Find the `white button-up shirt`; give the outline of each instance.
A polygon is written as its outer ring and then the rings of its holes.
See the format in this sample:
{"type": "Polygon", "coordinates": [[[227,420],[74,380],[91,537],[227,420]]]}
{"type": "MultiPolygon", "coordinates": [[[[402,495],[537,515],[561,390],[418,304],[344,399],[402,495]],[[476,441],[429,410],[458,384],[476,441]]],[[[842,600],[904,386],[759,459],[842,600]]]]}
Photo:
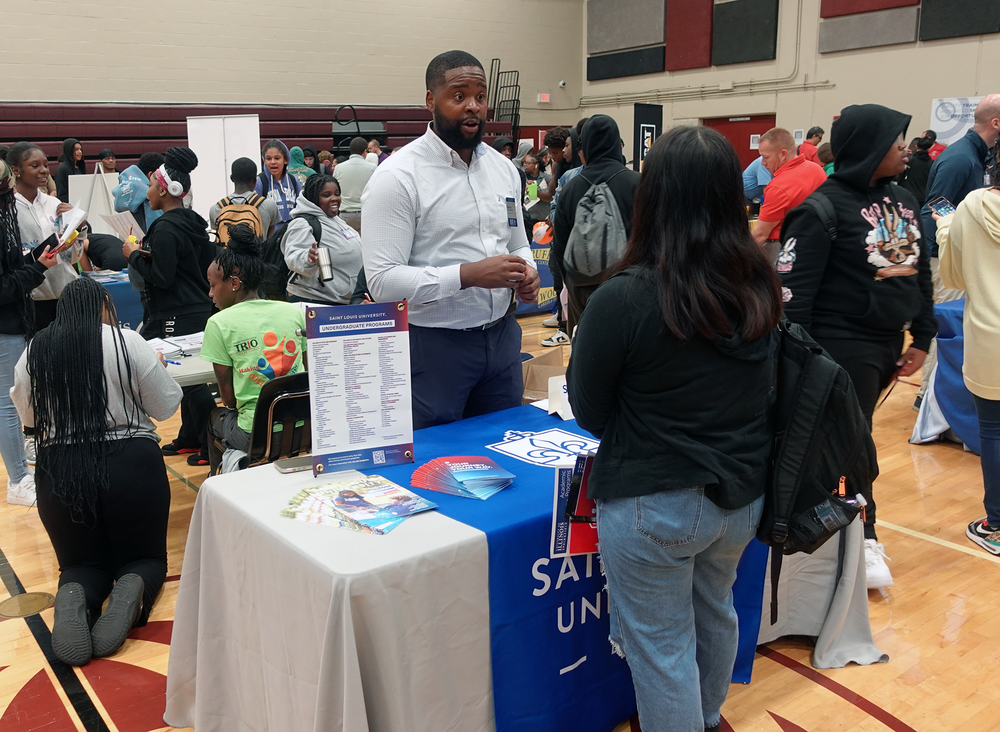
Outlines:
{"type": "Polygon", "coordinates": [[[385,160],[375,172],[362,194],[362,235],[365,272],[369,288],[376,302],[409,300],[409,321],[418,326],[457,329],[481,326],[505,315],[511,301],[511,289],[461,288],[460,265],[497,255],[512,254],[535,266],[522,219],[520,176],[510,160],[482,142],[474,151],[470,166],[464,163],[457,152],[443,142],[429,126],[427,132],[385,160]]]}

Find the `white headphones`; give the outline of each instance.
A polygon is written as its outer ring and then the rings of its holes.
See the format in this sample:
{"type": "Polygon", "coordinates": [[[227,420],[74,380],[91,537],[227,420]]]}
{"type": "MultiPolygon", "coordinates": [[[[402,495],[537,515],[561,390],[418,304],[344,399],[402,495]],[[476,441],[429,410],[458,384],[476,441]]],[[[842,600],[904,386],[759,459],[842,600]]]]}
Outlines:
{"type": "Polygon", "coordinates": [[[172,196],[178,198],[182,196],[184,192],[183,185],[179,182],[172,180],[166,170],[165,165],[161,165],[157,171],[162,183],[166,183],[167,192],[172,196]]]}

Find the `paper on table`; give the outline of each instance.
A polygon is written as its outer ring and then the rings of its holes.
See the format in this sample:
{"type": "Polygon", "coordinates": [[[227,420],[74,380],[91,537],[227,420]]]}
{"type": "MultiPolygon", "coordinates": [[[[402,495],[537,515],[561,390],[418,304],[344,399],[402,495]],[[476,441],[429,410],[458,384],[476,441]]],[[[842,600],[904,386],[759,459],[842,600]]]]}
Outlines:
{"type": "Polygon", "coordinates": [[[137,239],[141,241],[144,234],[130,211],[125,212],[115,213],[109,215],[101,214],[100,216],[114,231],[117,237],[123,241],[127,241],[130,235],[134,235],[137,239]]]}
{"type": "Polygon", "coordinates": [[[181,348],[174,344],[159,338],[153,338],[146,341],[147,343],[153,350],[166,356],[181,355],[181,348]]]}
{"type": "Polygon", "coordinates": [[[204,332],[199,332],[186,335],[176,336],[166,339],[167,342],[179,348],[184,354],[189,355],[200,352],[202,347],[204,332]]]}
{"type": "Polygon", "coordinates": [[[558,414],[564,421],[574,419],[573,411],[568,399],[568,392],[565,375],[550,377],[548,383],[549,396],[548,401],[548,414],[558,414]]]}

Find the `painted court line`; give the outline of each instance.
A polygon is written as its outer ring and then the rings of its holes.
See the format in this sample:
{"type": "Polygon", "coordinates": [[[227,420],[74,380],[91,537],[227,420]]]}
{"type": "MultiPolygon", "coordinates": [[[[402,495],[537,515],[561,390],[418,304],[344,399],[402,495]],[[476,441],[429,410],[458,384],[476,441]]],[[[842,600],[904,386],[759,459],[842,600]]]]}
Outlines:
{"type": "Polygon", "coordinates": [[[192,483],[186,478],[177,472],[168,465],[165,464],[166,470],[172,475],[181,481],[194,491],[197,493],[199,488],[192,483]]]}
{"type": "Polygon", "coordinates": [[[932,543],[959,551],[975,557],[987,560],[1000,565],[1000,557],[995,556],[981,549],[974,549],[945,540],[920,532],[880,520],[878,520],[877,525],[916,538],[922,539],[932,543]]]}

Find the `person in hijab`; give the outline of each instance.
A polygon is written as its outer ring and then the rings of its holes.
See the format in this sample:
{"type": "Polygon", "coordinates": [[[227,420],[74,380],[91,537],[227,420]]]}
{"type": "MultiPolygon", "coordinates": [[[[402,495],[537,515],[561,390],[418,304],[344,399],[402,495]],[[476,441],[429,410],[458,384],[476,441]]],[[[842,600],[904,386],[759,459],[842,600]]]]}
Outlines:
{"type": "MultiPolygon", "coordinates": [[[[297,146],[290,148],[290,163],[288,169],[289,173],[295,176],[299,181],[300,185],[304,185],[306,180],[309,176],[313,175],[317,172],[305,163],[305,158],[303,149],[297,146]]],[[[315,160],[315,155],[312,159],[315,160]]]]}
{"type": "MultiPolygon", "coordinates": [[[[831,143],[835,158],[835,171],[814,193],[824,195],[835,213],[836,237],[831,239],[825,223],[812,207],[799,206],[786,216],[776,268],[783,285],[784,313],[790,321],[801,325],[849,374],[869,426],[881,392],[897,377],[907,377],[921,368],[938,326],[934,317],[930,266],[918,202],[909,191],[892,183],[905,169],[905,132],[912,117],[880,105],[868,104],[847,106],[832,126],[831,143]],[[903,352],[906,329],[913,337],[912,345],[903,352]]],[[[860,486],[867,501],[864,526],[867,584],[870,589],[892,586],[893,578],[884,561],[885,553],[875,534],[876,506],[869,486],[860,486]]]]}

